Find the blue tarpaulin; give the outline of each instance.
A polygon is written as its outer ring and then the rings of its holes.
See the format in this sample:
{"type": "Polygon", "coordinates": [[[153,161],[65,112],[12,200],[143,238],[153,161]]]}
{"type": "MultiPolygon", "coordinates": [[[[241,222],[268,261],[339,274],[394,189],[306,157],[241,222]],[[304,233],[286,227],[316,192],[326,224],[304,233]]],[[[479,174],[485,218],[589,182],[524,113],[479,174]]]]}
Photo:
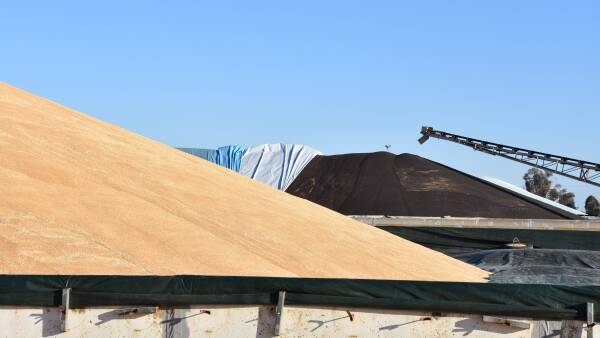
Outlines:
{"type": "Polygon", "coordinates": [[[280,190],[285,190],[293,181],[307,164],[317,155],[322,153],[307,146],[294,144],[265,144],[245,149],[239,145],[232,145],[220,147],[216,150],[201,148],[176,148],[182,151],[199,157],[269,185],[280,190]]]}
{"type": "Polygon", "coordinates": [[[213,149],[192,148],[177,148],[177,149],[187,153],[210,161],[212,157],[214,157],[215,150],[213,149]]]}
{"type": "Polygon", "coordinates": [[[245,149],[238,145],[230,145],[228,146],[220,147],[213,153],[211,158],[209,158],[210,161],[234,171],[239,172],[240,170],[241,159],[245,149]]]}

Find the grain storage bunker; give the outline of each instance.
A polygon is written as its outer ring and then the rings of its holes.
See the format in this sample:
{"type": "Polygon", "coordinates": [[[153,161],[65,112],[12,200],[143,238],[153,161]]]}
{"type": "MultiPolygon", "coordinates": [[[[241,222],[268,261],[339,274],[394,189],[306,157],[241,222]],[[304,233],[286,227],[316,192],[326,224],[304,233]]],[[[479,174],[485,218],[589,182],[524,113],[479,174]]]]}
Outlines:
{"type": "Polygon", "coordinates": [[[595,313],[592,305],[600,299],[600,288],[494,284],[486,283],[487,272],[299,198],[271,188],[210,163],[12,87],[0,83],[0,251],[0,327],[6,336],[157,336],[181,337],[206,335],[223,337],[238,336],[445,336],[456,335],[520,337],[537,333],[536,319],[551,320],[565,327],[580,331],[595,313]]]}

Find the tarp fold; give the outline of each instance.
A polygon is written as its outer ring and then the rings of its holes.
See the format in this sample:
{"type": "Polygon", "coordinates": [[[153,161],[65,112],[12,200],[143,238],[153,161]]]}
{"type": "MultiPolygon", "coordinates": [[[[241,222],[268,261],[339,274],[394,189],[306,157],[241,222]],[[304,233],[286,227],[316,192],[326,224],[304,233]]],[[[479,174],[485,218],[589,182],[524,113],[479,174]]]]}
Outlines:
{"type": "Polygon", "coordinates": [[[295,179],[309,162],[321,152],[304,145],[292,144],[265,144],[258,146],[249,148],[242,157],[240,173],[251,178],[269,185],[280,190],[285,190],[295,179]]]}

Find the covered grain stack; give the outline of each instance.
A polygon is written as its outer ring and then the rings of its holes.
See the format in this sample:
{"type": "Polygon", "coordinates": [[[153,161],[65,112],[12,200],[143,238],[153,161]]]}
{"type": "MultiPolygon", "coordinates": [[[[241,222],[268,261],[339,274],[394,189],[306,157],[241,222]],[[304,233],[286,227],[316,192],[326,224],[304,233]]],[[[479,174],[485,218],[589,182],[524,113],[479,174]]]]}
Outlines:
{"type": "Polygon", "coordinates": [[[375,215],[429,217],[474,217],[497,218],[551,219],[577,219],[577,216],[564,210],[523,195],[436,162],[411,154],[396,155],[386,152],[377,152],[320,156],[316,156],[287,189],[289,193],[309,200],[346,215],[375,215]]]}

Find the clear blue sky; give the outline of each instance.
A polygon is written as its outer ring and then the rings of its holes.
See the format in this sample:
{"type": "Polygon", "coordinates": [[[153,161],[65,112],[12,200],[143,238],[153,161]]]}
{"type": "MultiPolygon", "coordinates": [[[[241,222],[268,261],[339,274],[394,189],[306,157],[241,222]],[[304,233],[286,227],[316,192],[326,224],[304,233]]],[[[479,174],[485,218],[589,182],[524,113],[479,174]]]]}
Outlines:
{"type": "MultiPolygon", "coordinates": [[[[235,143],[249,146],[269,142],[304,143],[329,154],[383,150],[384,144],[391,144],[393,153],[411,152],[477,175],[493,176],[521,186],[521,177],[527,167],[434,139],[420,147],[416,141],[422,124],[465,135],[598,162],[600,157],[600,1],[386,1],[256,1],[166,2],[98,1],[95,5],[79,1],[16,1],[0,3],[0,80],[22,88],[170,145],[212,147],[235,143]]],[[[600,197],[600,189],[567,179],[556,180],[576,193],[579,208],[589,193],[600,197]]]]}

